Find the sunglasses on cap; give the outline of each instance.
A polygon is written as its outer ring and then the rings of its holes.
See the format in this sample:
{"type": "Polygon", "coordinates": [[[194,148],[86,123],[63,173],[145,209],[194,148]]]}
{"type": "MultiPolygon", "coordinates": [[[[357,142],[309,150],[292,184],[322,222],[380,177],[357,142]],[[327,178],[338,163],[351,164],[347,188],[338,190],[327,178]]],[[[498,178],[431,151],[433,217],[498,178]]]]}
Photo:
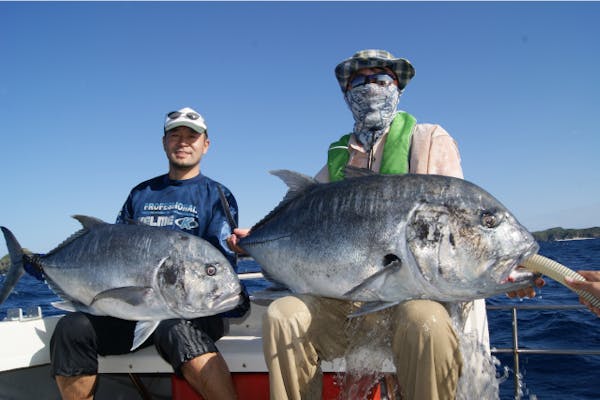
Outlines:
{"type": "Polygon", "coordinates": [[[189,112],[185,113],[185,114],[179,111],[172,111],[167,114],[167,117],[172,120],[178,119],[178,118],[182,116],[182,115],[191,120],[198,120],[200,117],[200,115],[194,112],[189,112]]]}
{"type": "Polygon", "coordinates": [[[366,84],[375,83],[380,86],[388,86],[395,83],[396,78],[385,72],[380,72],[373,74],[367,75],[363,75],[357,74],[350,80],[349,85],[349,89],[355,88],[366,84]]]}

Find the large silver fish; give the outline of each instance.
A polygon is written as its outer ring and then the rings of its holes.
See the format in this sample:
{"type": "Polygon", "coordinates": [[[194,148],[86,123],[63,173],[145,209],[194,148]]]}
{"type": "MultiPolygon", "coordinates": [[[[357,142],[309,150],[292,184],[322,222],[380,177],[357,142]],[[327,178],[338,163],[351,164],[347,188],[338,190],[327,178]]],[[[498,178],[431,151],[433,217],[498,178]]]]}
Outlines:
{"type": "Polygon", "coordinates": [[[287,182],[289,192],[279,206],[252,228],[250,234],[239,243],[261,266],[266,277],[281,284],[296,293],[307,293],[325,297],[369,302],[360,313],[384,308],[409,299],[424,298],[440,301],[463,301],[487,297],[530,285],[535,277],[531,272],[514,270],[522,261],[538,251],[538,246],[533,237],[500,202],[476,185],[458,178],[430,175],[389,175],[367,174],[349,169],[346,176],[355,175],[339,182],[320,184],[305,175],[283,170],[271,172],[287,182]]]}
{"type": "MultiPolygon", "coordinates": [[[[133,349],[137,347],[153,332],[160,321],[165,319],[180,318],[189,319],[221,313],[235,308],[242,300],[240,283],[234,270],[223,254],[208,242],[196,236],[182,232],[141,225],[109,224],[91,217],[74,216],[85,227],[46,255],[27,259],[34,267],[42,270],[49,285],[64,301],[52,305],[68,311],[78,310],[97,315],[108,315],[129,320],[137,320],[133,349]]],[[[0,294],[0,304],[6,299],[23,273],[24,256],[22,249],[12,233],[6,228],[2,227],[10,255],[11,265],[0,294]]]]}

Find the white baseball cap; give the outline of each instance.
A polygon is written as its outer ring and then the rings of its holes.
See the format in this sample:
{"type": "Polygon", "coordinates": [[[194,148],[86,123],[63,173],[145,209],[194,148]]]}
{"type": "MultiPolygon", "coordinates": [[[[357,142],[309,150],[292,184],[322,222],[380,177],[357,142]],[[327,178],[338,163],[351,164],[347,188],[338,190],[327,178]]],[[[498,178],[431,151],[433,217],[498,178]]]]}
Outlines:
{"type": "Polygon", "coordinates": [[[165,135],[168,131],[180,126],[185,126],[199,133],[207,133],[207,127],[203,117],[197,112],[191,108],[186,107],[179,110],[170,112],[167,114],[164,126],[165,135]]]}

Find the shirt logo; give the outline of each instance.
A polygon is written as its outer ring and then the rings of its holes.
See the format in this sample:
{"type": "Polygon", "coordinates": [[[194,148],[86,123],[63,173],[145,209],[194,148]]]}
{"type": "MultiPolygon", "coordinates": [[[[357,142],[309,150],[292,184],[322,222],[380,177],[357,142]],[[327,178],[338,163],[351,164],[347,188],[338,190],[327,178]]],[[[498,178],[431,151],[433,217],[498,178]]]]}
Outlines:
{"type": "Polygon", "coordinates": [[[198,227],[199,225],[197,221],[192,217],[182,217],[184,218],[179,218],[174,221],[177,226],[181,229],[186,230],[192,230],[198,227]]]}

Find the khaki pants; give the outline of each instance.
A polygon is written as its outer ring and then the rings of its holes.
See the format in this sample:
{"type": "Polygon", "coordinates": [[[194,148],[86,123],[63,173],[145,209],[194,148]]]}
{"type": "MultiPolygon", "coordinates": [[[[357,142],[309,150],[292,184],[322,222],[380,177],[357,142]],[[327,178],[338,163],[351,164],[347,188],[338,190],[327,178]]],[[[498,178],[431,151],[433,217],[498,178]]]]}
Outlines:
{"type": "Polygon", "coordinates": [[[270,399],[275,400],[314,400],[321,399],[322,384],[321,379],[320,360],[330,360],[343,356],[350,349],[379,338],[369,337],[374,332],[387,332],[383,340],[391,345],[398,380],[405,400],[420,400],[451,399],[455,398],[457,383],[461,372],[462,364],[457,338],[452,326],[447,310],[439,303],[427,300],[412,300],[382,311],[355,318],[348,319],[347,315],[353,310],[352,302],[302,295],[279,298],[270,305],[263,319],[263,349],[270,380],[270,399]]]}

